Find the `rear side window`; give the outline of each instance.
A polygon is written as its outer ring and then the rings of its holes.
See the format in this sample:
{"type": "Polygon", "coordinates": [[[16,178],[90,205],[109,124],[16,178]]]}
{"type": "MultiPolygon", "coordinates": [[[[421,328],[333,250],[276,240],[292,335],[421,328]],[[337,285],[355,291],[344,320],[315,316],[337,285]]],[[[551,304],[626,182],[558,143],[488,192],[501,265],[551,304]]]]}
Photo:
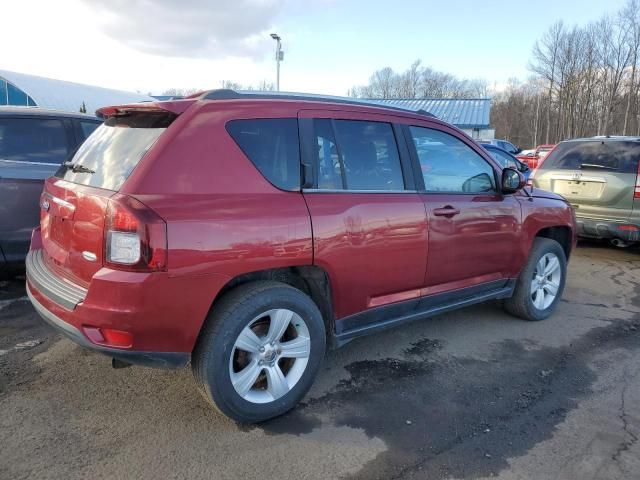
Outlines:
{"type": "Polygon", "coordinates": [[[93,132],[78,149],[70,162],[71,166],[63,166],[57,171],[56,176],[75,183],[111,190],[119,190],[122,185],[145,154],[177,116],[167,112],[135,112],[109,118],[93,132]]]}
{"type": "Polygon", "coordinates": [[[388,123],[352,120],[315,119],[314,124],[318,155],[317,159],[318,189],[345,189],[355,191],[404,191],[404,180],[397,146],[392,126],[388,123]]]}
{"type": "Polygon", "coordinates": [[[547,156],[539,169],[544,170],[550,169],[565,170],[596,170],[604,172],[629,173],[636,173],[638,169],[638,163],[640,156],[640,143],[624,141],[572,141],[558,144],[554,150],[547,156]]]}
{"type": "Polygon", "coordinates": [[[399,155],[392,127],[390,123],[344,120],[334,120],[335,132],[342,161],[347,189],[352,190],[387,190],[391,191],[404,190],[404,184],[399,155]]]}
{"type": "Polygon", "coordinates": [[[297,118],[285,118],[283,119],[253,119],[229,121],[226,125],[227,131],[244,153],[265,178],[276,187],[285,190],[299,190],[301,173],[297,118]]]}
{"type": "Polygon", "coordinates": [[[69,148],[66,131],[63,122],[59,119],[0,117],[0,159],[28,162],[59,164],[69,155],[69,148]]]}

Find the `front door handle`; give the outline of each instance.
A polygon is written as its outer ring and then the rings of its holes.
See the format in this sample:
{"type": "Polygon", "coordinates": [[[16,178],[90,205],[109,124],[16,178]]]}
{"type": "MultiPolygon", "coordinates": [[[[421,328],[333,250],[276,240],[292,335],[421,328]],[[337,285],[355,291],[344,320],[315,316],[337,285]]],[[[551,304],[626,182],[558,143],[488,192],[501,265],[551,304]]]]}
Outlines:
{"type": "Polygon", "coordinates": [[[433,210],[433,214],[436,216],[443,216],[449,218],[459,214],[460,210],[451,206],[444,206],[446,207],[438,208],[433,210]]]}

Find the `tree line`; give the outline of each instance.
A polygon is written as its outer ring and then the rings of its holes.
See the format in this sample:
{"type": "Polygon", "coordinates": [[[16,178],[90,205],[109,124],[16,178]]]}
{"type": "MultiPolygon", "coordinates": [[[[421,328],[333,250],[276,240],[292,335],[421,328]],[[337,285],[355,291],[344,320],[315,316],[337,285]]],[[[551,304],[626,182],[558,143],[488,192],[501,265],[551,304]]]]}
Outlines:
{"type": "Polygon", "coordinates": [[[528,68],[533,74],[525,81],[513,79],[500,91],[490,91],[482,79],[463,79],[422,66],[418,60],[406,72],[396,73],[390,68],[379,69],[370,78],[368,85],[355,87],[349,90],[349,95],[356,97],[383,98],[455,98],[492,97],[491,123],[498,138],[505,138],[521,146],[534,146],[541,143],[555,143],[563,139],[595,135],[640,135],[640,73],[638,63],[640,59],[640,0],[628,0],[623,8],[586,25],[568,26],[561,21],[554,23],[533,46],[528,68]]]}

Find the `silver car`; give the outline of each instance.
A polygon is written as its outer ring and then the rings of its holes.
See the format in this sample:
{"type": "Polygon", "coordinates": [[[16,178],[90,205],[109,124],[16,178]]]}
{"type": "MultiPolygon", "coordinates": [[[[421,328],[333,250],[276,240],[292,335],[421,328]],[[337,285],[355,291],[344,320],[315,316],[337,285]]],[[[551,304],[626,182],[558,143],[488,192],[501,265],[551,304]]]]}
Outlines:
{"type": "Polygon", "coordinates": [[[31,232],[39,223],[39,198],[43,188],[43,180],[52,175],[69,156],[102,121],[90,115],[67,113],[36,108],[12,107],[0,107],[0,276],[23,266],[29,246],[31,232]]]}
{"type": "Polygon", "coordinates": [[[615,246],[624,247],[640,240],[640,137],[611,137],[607,136],[572,140],[559,143],[544,160],[534,173],[533,185],[562,195],[574,206],[578,224],[578,232],[580,236],[610,240],[615,246]]]}

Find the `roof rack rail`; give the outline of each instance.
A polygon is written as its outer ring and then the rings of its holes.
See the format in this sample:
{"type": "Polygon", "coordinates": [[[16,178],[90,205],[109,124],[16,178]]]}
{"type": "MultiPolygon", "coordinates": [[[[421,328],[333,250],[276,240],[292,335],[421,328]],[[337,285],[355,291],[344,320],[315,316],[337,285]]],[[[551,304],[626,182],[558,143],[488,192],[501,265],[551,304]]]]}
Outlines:
{"type": "Polygon", "coordinates": [[[282,92],[256,91],[238,91],[230,89],[215,89],[203,93],[199,98],[203,100],[227,100],[247,98],[262,99],[304,100],[311,101],[326,101],[345,104],[370,106],[426,116],[426,117],[437,118],[436,116],[422,109],[416,111],[408,108],[369,100],[362,100],[355,98],[334,96],[317,94],[282,92]]]}

